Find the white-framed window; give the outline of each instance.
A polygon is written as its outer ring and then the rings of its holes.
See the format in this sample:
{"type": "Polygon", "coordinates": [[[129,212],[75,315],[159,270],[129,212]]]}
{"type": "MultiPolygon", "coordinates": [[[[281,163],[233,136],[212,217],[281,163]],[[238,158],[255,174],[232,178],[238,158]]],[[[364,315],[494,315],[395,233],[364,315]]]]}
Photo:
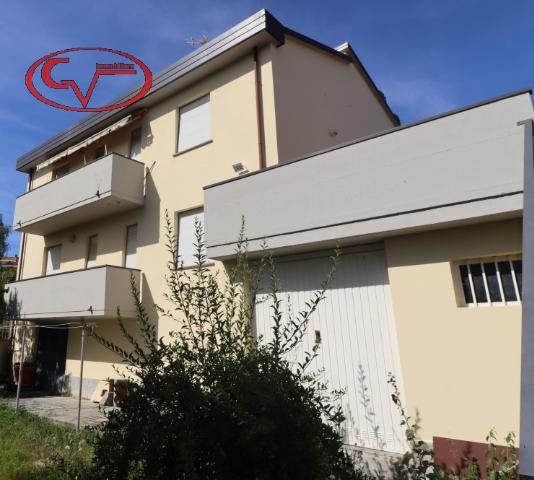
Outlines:
{"type": "Polygon", "coordinates": [[[137,268],[137,225],[138,224],[127,226],[126,233],[125,261],[124,266],[127,268],[137,268]]]}
{"type": "Polygon", "coordinates": [[[209,94],[179,108],[178,115],[178,129],[177,150],[178,154],[211,141],[211,115],[210,96],[209,94]]]}
{"type": "Polygon", "coordinates": [[[89,268],[97,266],[98,237],[97,235],[91,235],[88,239],[88,243],[86,263],[86,268],[89,268]]]}
{"type": "Polygon", "coordinates": [[[517,304],[521,302],[522,290],[522,258],[516,255],[482,259],[461,261],[458,266],[460,279],[464,300],[464,306],[484,306],[517,304]]]}
{"type": "Polygon", "coordinates": [[[141,152],[141,128],[137,128],[131,132],[130,139],[130,158],[135,160],[139,160],[141,152]]]}
{"type": "Polygon", "coordinates": [[[45,274],[48,275],[60,272],[61,260],[61,244],[52,246],[46,248],[46,255],[45,274]]]}
{"type": "Polygon", "coordinates": [[[177,224],[178,238],[177,237],[178,247],[178,266],[189,267],[193,266],[197,261],[195,256],[198,248],[197,243],[196,227],[197,221],[202,228],[202,241],[204,241],[204,214],[203,210],[199,209],[198,210],[183,212],[178,214],[177,224]]]}

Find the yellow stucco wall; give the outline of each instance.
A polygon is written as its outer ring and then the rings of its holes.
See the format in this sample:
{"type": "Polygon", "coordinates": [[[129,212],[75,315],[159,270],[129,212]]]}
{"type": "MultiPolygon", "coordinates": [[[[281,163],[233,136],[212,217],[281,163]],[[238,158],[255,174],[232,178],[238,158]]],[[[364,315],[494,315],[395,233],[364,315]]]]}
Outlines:
{"type": "Polygon", "coordinates": [[[484,442],[487,433],[494,426],[502,437],[510,431],[519,432],[521,306],[482,306],[474,308],[458,306],[455,288],[456,269],[451,267],[451,261],[521,252],[521,220],[505,221],[402,236],[386,240],[386,251],[407,404],[410,413],[414,418],[417,410],[421,416],[422,438],[430,442],[433,436],[438,436],[484,442]]]}
{"type": "Polygon", "coordinates": [[[388,129],[394,126],[386,112],[357,69],[355,65],[288,35],[284,46],[275,50],[272,58],[278,139],[278,153],[280,162],[290,161],[304,155],[388,129]]]}
{"type": "MultiPolygon", "coordinates": [[[[139,123],[121,129],[71,157],[73,170],[93,158],[95,148],[105,143],[108,151],[129,155],[130,132],[140,125],[142,129],[142,149],[140,159],[146,166],[145,205],[138,209],[43,237],[25,234],[25,249],[22,261],[22,279],[43,275],[44,252],[47,246],[62,244],[61,272],[84,268],[89,235],[98,235],[97,264],[123,265],[127,225],[138,223],[137,265],[142,272],[142,297],[153,321],[157,322],[159,336],[165,336],[177,326],[170,320],[158,317],[152,305],[164,303],[163,294],[166,288],[164,276],[169,255],[165,247],[164,215],[166,211],[173,217],[179,212],[201,207],[203,203],[203,186],[234,177],[233,164],[240,162],[251,172],[259,168],[259,159],[254,60],[251,52],[231,64],[150,107],[139,123]],[[176,155],[177,113],[179,107],[210,93],[212,143],[176,155]]],[[[272,45],[263,46],[259,51],[265,143],[266,165],[279,163],[283,151],[284,158],[295,153],[309,153],[358,135],[380,130],[390,125],[380,107],[372,104],[373,95],[364,91],[365,85],[354,66],[289,38],[279,49],[272,45]],[[359,127],[339,131],[341,136],[331,137],[326,130],[334,124],[340,126],[346,124],[359,127]],[[328,95],[324,97],[324,86],[328,86],[328,95]],[[306,121],[312,125],[311,129],[304,128],[306,121]],[[299,112],[296,119],[291,112],[299,112]],[[364,131],[359,128],[367,123],[364,131]]],[[[113,355],[91,340],[87,341],[84,377],[95,380],[118,376],[113,368],[113,355]]],[[[79,376],[79,334],[74,330],[68,340],[66,373],[72,377],[79,376]]],[[[120,338],[115,322],[101,321],[95,325],[101,335],[120,338]]],[[[34,173],[33,188],[52,180],[52,167],[34,173]]],[[[214,268],[223,268],[217,262],[214,268]]]]}
{"type": "MultiPolygon", "coordinates": [[[[23,279],[43,275],[44,247],[61,244],[61,272],[84,268],[89,235],[98,235],[97,264],[123,265],[127,225],[138,223],[138,240],[137,261],[142,273],[142,295],[153,320],[158,322],[159,335],[164,336],[175,327],[171,321],[157,318],[153,303],[163,304],[165,266],[169,258],[164,243],[164,215],[167,210],[172,217],[175,213],[199,207],[203,204],[203,186],[235,175],[231,165],[242,161],[251,171],[259,167],[256,114],[254,65],[252,55],[243,58],[218,73],[163,101],[150,109],[142,119],[142,146],[141,159],[150,171],[146,179],[144,207],[126,213],[76,227],[44,237],[33,235],[26,235],[26,256],[23,269],[23,279]],[[176,155],[177,108],[210,93],[213,142],[182,154],[176,155]]],[[[117,376],[112,364],[114,356],[90,339],[86,345],[86,363],[83,374],[87,378],[98,379],[117,376]]],[[[75,377],[79,374],[79,336],[74,332],[69,335],[66,374],[75,377]]],[[[109,151],[129,155],[129,132],[139,125],[133,125],[105,139],[109,151]]],[[[273,102],[269,95],[272,90],[272,81],[269,76],[269,61],[262,65],[262,78],[265,89],[263,102],[272,118],[273,102]]],[[[120,341],[120,333],[116,327],[116,321],[96,323],[98,333],[120,341]]],[[[33,183],[34,188],[51,180],[51,168],[38,172],[33,183]]],[[[275,152],[272,147],[276,136],[272,134],[266,137],[269,164],[276,163],[275,152]]],[[[78,158],[74,158],[75,165],[83,166],[78,158]]],[[[261,56],[268,59],[268,50],[261,56]]]]}

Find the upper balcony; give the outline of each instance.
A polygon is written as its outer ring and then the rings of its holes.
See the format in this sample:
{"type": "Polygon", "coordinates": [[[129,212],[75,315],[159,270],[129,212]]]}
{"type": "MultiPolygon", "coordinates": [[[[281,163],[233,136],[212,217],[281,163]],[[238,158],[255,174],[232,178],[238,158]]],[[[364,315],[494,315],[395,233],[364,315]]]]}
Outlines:
{"type": "Polygon", "coordinates": [[[115,153],[111,154],[55,180],[34,189],[18,197],[15,204],[14,225],[16,230],[37,235],[46,235],[60,230],[142,206],[144,202],[144,164],[115,153]]]}
{"type": "Polygon", "coordinates": [[[138,287],[140,283],[140,270],[104,265],[86,269],[60,273],[18,281],[7,285],[8,291],[5,295],[5,299],[11,318],[36,321],[40,323],[51,323],[67,320],[98,320],[116,318],[118,307],[123,318],[135,318],[135,307],[130,288],[132,274],[138,287]]]}

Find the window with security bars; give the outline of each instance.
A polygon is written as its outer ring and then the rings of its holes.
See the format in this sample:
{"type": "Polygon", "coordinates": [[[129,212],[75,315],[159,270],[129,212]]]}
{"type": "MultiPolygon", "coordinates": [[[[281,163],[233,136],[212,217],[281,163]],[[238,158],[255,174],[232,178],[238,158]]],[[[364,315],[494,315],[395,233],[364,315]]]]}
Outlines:
{"type": "Polygon", "coordinates": [[[501,257],[497,258],[487,259],[466,262],[462,262],[459,266],[460,278],[466,306],[491,305],[495,304],[502,305],[517,303],[521,301],[522,288],[522,259],[519,257],[501,257]]]}

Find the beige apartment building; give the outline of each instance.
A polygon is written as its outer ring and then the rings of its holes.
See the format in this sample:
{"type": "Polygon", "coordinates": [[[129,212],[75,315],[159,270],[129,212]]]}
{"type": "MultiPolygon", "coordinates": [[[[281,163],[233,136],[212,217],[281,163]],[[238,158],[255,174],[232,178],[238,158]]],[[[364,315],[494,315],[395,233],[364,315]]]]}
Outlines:
{"type": "MultiPolygon", "coordinates": [[[[332,387],[345,389],[342,405],[347,419],[343,428],[345,443],[402,453],[406,446],[386,375],[394,373],[409,411],[421,415],[422,438],[430,442],[436,437],[481,443],[492,426],[501,434],[520,429],[522,331],[527,299],[522,297],[523,214],[529,171],[530,122],[534,114],[528,89],[408,125],[401,125],[348,43],[333,49],[287,28],[266,11],[260,11],[156,75],[149,95],[121,110],[95,114],[17,159],[17,169],[28,174],[28,191],[17,199],[14,224],[23,233],[17,282],[10,286],[10,300],[17,308],[17,319],[39,324],[61,324],[83,320],[93,323],[99,335],[121,342],[115,317],[117,306],[132,325],[135,321],[128,281],[132,272],[161,337],[175,327],[151,306],[163,303],[165,265],[170,257],[165,247],[164,214],[168,211],[175,219],[178,247],[186,268],[191,265],[194,217],[204,222],[208,256],[220,270],[232,256],[243,215],[251,254],[258,253],[264,240],[275,255],[284,293],[296,308],[305,303],[328,269],[327,258],[336,242],[344,246],[340,267],[295,359],[318,338],[322,348],[316,364],[332,387]],[[371,398],[366,407],[361,402],[364,387],[371,398]]],[[[80,331],[34,331],[34,348],[27,353],[43,374],[35,376],[43,389],[79,391],[80,331]]],[[[100,380],[117,377],[114,355],[87,337],[82,393],[89,398],[100,380]]],[[[269,299],[261,292],[254,321],[256,331],[269,338],[269,299]]]]}

